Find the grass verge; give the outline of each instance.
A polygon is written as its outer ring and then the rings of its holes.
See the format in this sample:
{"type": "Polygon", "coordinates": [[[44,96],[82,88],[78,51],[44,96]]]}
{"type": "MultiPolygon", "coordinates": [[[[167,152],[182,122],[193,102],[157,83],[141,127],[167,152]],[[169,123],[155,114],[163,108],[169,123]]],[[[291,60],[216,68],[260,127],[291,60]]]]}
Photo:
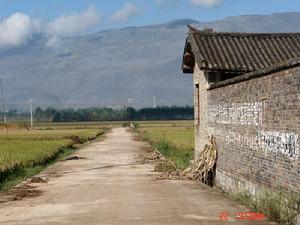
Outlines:
{"type": "Polygon", "coordinates": [[[231,197],[235,200],[248,207],[255,212],[259,212],[263,213],[273,220],[281,224],[286,225],[299,225],[300,219],[300,193],[277,191],[272,192],[267,190],[264,190],[255,198],[251,195],[247,193],[240,193],[232,194],[231,197]]]}
{"type": "Polygon", "coordinates": [[[18,168],[7,173],[1,177],[2,181],[0,184],[0,191],[6,191],[13,187],[24,180],[31,177],[36,175],[43,171],[46,168],[52,164],[68,156],[78,149],[80,148],[70,147],[72,146],[68,147],[67,147],[60,149],[60,151],[56,153],[53,157],[40,164],[32,166],[18,168]]]}
{"type": "Polygon", "coordinates": [[[174,165],[172,165],[168,162],[162,162],[157,165],[156,171],[161,172],[171,172],[177,169],[182,170],[186,169],[189,165],[194,156],[194,133],[193,124],[189,121],[182,122],[170,121],[169,124],[166,120],[162,122],[144,123],[138,122],[136,125],[134,130],[138,133],[140,139],[144,141],[148,142],[158,151],[170,161],[174,162],[174,165]],[[176,168],[173,168],[175,164],[176,168]]]}
{"type": "MultiPolygon", "coordinates": [[[[175,163],[177,169],[182,170],[186,169],[190,164],[190,162],[193,158],[194,154],[194,149],[185,147],[178,147],[174,146],[168,141],[164,139],[161,140],[155,143],[153,143],[154,148],[156,149],[164,156],[175,163]]],[[[171,168],[167,165],[163,166],[169,169],[168,170],[171,168]]]]}

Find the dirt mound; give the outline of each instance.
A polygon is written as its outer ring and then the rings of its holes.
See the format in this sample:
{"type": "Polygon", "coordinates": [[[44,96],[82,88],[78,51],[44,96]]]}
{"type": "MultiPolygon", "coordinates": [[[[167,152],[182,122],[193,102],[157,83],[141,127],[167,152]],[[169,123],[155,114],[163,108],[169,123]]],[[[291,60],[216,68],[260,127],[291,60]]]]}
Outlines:
{"type": "Polygon", "coordinates": [[[36,197],[41,195],[42,193],[42,191],[36,189],[36,186],[28,185],[29,184],[24,184],[14,188],[9,191],[4,193],[0,193],[0,203],[3,203],[13,201],[17,201],[21,200],[25,198],[36,197]]]}
{"type": "Polygon", "coordinates": [[[47,180],[41,177],[33,177],[32,179],[31,177],[30,183],[47,183],[47,180]]]}

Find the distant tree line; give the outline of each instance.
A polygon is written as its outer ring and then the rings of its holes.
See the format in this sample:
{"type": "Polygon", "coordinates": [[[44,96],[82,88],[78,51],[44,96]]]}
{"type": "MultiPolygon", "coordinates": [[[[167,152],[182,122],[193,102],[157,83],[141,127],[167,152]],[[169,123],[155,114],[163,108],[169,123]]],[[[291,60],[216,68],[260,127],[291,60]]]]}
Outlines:
{"type": "MultiPolygon", "coordinates": [[[[57,109],[49,107],[50,108],[43,109],[39,107],[35,109],[34,114],[34,121],[39,122],[73,122],[96,121],[126,121],[149,120],[188,120],[193,119],[194,111],[193,107],[189,106],[182,107],[174,106],[170,107],[162,106],[164,107],[135,109],[131,107],[126,107],[119,109],[105,108],[97,108],[97,107],[81,109],[75,109],[71,108],[67,109],[57,109]]],[[[11,118],[15,118],[21,120],[29,117],[31,115],[27,112],[15,110],[10,110],[6,115],[11,118]]],[[[0,116],[3,115],[0,111],[0,116]]]]}

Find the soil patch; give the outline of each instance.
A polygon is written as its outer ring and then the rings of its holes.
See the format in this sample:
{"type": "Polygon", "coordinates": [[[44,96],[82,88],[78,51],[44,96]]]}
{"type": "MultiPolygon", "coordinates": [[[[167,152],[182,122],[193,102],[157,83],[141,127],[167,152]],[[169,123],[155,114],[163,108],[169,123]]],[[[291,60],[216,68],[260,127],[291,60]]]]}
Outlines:
{"type": "Polygon", "coordinates": [[[2,203],[14,201],[19,201],[25,198],[29,198],[41,196],[42,192],[43,191],[37,190],[37,187],[32,185],[27,184],[23,184],[23,185],[16,187],[7,192],[3,193],[0,193],[0,203],[2,203]]]}
{"type": "Polygon", "coordinates": [[[76,155],[75,156],[71,156],[64,159],[66,161],[76,160],[87,159],[85,157],[81,157],[76,155]]]}

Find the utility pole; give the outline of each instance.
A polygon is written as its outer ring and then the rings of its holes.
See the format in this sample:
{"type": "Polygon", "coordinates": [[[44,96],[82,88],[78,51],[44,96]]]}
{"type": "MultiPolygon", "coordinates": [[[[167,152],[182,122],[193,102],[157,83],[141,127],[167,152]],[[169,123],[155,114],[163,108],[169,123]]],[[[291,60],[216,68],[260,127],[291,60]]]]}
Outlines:
{"type": "Polygon", "coordinates": [[[157,107],[156,104],[156,96],[153,96],[153,108],[155,109],[157,107]]]}
{"type": "Polygon", "coordinates": [[[1,110],[3,114],[3,121],[5,125],[7,121],[6,116],[5,102],[4,95],[4,91],[1,77],[0,79],[0,89],[1,93],[0,94],[1,94],[0,98],[1,96],[0,102],[1,106],[1,110]]]}
{"type": "Polygon", "coordinates": [[[30,108],[30,123],[32,129],[33,127],[33,103],[32,99],[29,100],[30,108]]]}
{"type": "Polygon", "coordinates": [[[132,98],[128,98],[127,102],[127,106],[130,107],[132,107],[133,99],[132,98]]]}

